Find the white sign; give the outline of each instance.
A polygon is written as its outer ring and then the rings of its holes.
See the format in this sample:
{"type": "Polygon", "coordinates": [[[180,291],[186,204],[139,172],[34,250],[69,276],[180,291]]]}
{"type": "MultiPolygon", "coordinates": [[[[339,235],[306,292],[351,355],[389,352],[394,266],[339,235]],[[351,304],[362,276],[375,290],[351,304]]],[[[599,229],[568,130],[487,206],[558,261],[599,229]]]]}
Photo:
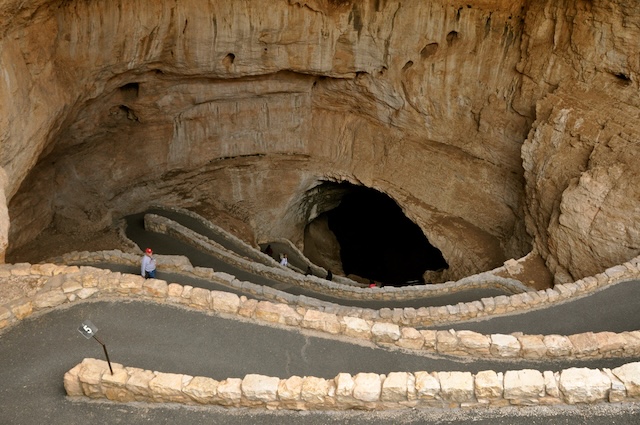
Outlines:
{"type": "Polygon", "coordinates": [[[78,330],[85,338],[89,339],[93,337],[94,337],[98,330],[98,329],[91,321],[87,320],[85,320],[78,329],[78,330]]]}

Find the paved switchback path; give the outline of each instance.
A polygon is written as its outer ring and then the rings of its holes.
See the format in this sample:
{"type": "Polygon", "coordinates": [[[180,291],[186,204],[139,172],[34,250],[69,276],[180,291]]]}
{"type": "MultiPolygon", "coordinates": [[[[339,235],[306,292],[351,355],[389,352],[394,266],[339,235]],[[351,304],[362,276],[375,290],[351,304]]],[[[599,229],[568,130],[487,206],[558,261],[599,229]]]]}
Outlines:
{"type": "MultiPolygon", "coordinates": [[[[72,402],[65,397],[62,380],[63,374],[86,357],[104,358],[102,347],[95,341],[86,339],[76,330],[82,321],[89,319],[99,328],[98,335],[107,346],[112,362],[154,370],[212,377],[216,379],[239,377],[252,373],[281,377],[295,375],[331,378],[342,372],[356,373],[365,372],[466,370],[473,372],[488,369],[499,371],[510,369],[533,368],[541,370],[558,370],[571,366],[600,367],[615,367],[630,360],[575,362],[553,361],[544,363],[483,360],[471,362],[454,358],[420,356],[364,346],[233,320],[228,320],[178,308],[142,302],[85,302],[38,317],[26,320],[0,336],[0,423],[33,425],[50,424],[78,425],[89,423],[112,424],[174,423],[193,424],[231,423],[290,424],[299,423],[302,414],[298,412],[271,413],[263,411],[200,409],[181,406],[150,406],[146,404],[115,404],[103,402],[72,402]]],[[[378,417],[377,423],[430,423],[429,414],[438,413],[436,408],[418,413],[414,411],[396,413],[388,417],[383,414],[350,412],[340,414],[328,412],[305,415],[304,424],[368,423],[366,418],[378,417]]],[[[477,415],[478,411],[449,413],[446,419],[463,418],[449,423],[463,423],[477,415]]],[[[519,410],[506,415],[509,420],[503,423],[534,423],[519,410]]],[[[615,413],[616,418],[632,418],[637,411],[633,405],[632,414],[623,410],[615,413]]],[[[440,418],[432,423],[448,423],[440,418]]],[[[494,412],[499,418],[504,413],[494,412]]]]}
{"type": "MultiPolygon", "coordinates": [[[[430,356],[420,356],[318,337],[313,334],[287,331],[282,329],[215,317],[174,307],[141,302],[100,302],[81,303],[26,320],[0,335],[0,424],[39,425],[43,423],[77,425],[89,423],[114,424],[273,424],[401,424],[568,424],[638,424],[640,406],[631,404],[621,405],[471,410],[449,410],[427,409],[392,412],[268,412],[263,410],[207,408],[132,403],[72,402],[65,397],[62,381],[63,374],[86,357],[103,358],[102,347],[94,341],[84,339],[76,329],[87,318],[99,327],[99,335],[107,345],[112,362],[154,370],[208,376],[219,379],[254,373],[282,377],[291,375],[333,377],[340,372],[432,371],[463,370],[467,371],[520,369],[557,370],[571,366],[608,368],[639,359],[576,361],[569,362],[554,360],[543,363],[528,361],[472,360],[430,356]]],[[[603,299],[598,302],[614,302],[623,297],[637,297],[634,292],[614,293],[615,299],[603,299]]],[[[540,321],[538,329],[554,321],[552,309],[547,309],[546,320],[540,321]]],[[[634,291],[639,285],[618,285],[624,291],[634,291]]],[[[577,312],[587,320],[590,312],[577,312]]],[[[605,295],[611,288],[600,291],[605,295]]]]}
{"type": "Polygon", "coordinates": [[[578,298],[538,310],[527,311],[519,314],[504,315],[481,320],[462,322],[432,327],[428,329],[441,329],[470,330],[486,334],[496,333],[509,334],[515,332],[522,332],[526,334],[539,334],[548,335],[552,334],[567,335],[588,332],[618,332],[640,330],[640,281],[635,280],[611,285],[585,297],[578,298]]]}
{"type": "MultiPolygon", "coordinates": [[[[211,268],[217,271],[221,271],[234,275],[240,280],[267,286],[295,295],[302,295],[346,306],[376,309],[387,308],[422,307],[446,305],[472,301],[487,297],[510,294],[503,290],[491,288],[466,290],[445,295],[419,298],[410,300],[392,301],[362,300],[336,297],[309,289],[266,278],[260,275],[251,273],[224,262],[219,259],[188,244],[162,234],[144,231],[144,213],[127,216],[127,237],[137,244],[140,248],[151,247],[156,254],[171,255],[183,255],[188,257],[194,266],[211,268]]],[[[231,251],[237,251],[238,247],[210,231],[197,220],[179,213],[157,210],[153,210],[148,212],[166,217],[221,244],[231,251]]],[[[119,271],[123,271],[122,267],[116,268],[108,265],[108,268],[119,271]]],[[[163,280],[161,269],[160,264],[158,278],[163,280]]],[[[132,269],[128,269],[135,273],[140,273],[132,269]]]]}

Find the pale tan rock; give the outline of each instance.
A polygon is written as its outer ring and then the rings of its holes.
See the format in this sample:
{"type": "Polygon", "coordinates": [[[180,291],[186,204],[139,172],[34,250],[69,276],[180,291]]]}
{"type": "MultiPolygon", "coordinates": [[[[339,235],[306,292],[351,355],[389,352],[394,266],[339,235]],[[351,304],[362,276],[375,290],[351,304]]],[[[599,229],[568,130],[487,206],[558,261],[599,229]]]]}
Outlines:
{"type": "Polygon", "coordinates": [[[453,354],[458,352],[458,344],[459,342],[455,332],[453,331],[437,331],[436,336],[436,342],[437,352],[445,354],[453,354]]]}
{"type": "Polygon", "coordinates": [[[550,371],[544,371],[543,375],[545,386],[545,391],[548,396],[558,399],[561,397],[560,391],[558,385],[559,377],[559,373],[555,373],[550,371]]]}
{"type": "Polygon", "coordinates": [[[475,396],[478,401],[491,400],[502,398],[503,392],[503,372],[497,373],[491,370],[479,371],[475,376],[475,396]]]}
{"type": "Polygon", "coordinates": [[[420,372],[415,372],[415,386],[416,392],[418,399],[433,400],[439,397],[440,391],[440,383],[436,374],[432,374],[422,371],[418,371],[420,372]]]}
{"type": "Polygon", "coordinates": [[[161,298],[166,298],[167,294],[168,286],[167,282],[157,279],[146,279],[143,285],[143,291],[148,295],[152,297],[161,298]]]}
{"type": "Polygon", "coordinates": [[[303,378],[298,376],[292,376],[288,378],[280,380],[277,394],[279,399],[286,402],[297,401],[301,400],[301,394],[303,382],[303,378]]]}
{"type": "Polygon", "coordinates": [[[238,378],[229,378],[219,382],[217,390],[220,399],[222,404],[231,406],[239,404],[242,394],[241,386],[242,384],[242,379],[238,378]]]}
{"type": "Polygon", "coordinates": [[[365,402],[374,402],[379,400],[381,395],[381,388],[382,382],[380,375],[372,373],[359,373],[354,378],[354,382],[353,397],[357,400],[365,402]]]}
{"type": "Polygon", "coordinates": [[[278,390],[280,379],[276,377],[271,377],[255,374],[249,374],[244,377],[241,385],[242,393],[244,397],[251,401],[258,401],[264,403],[275,401],[277,398],[278,390]]]}
{"type": "Polygon", "coordinates": [[[600,353],[605,356],[614,356],[622,354],[624,350],[627,343],[626,339],[623,335],[611,332],[599,332],[594,335],[596,340],[596,343],[600,353]]]}
{"type": "Polygon", "coordinates": [[[504,398],[510,400],[515,404],[538,404],[538,399],[545,395],[545,381],[542,373],[536,370],[525,369],[516,371],[506,371],[504,377],[504,398]]]}
{"type": "Polygon", "coordinates": [[[490,337],[471,331],[462,330],[456,332],[458,340],[458,347],[468,353],[477,356],[488,356],[491,342],[490,337]]]}
{"type": "Polygon", "coordinates": [[[32,314],[33,310],[33,302],[26,300],[21,300],[11,304],[11,311],[17,319],[21,320],[27,317],[32,314]]]}
{"type": "Polygon", "coordinates": [[[511,335],[497,334],[490,335],[491,341],[490,351],[494,356],[511,358],[512,357],[519,357],[521,348],[519,341],[516,337],[511,335]]]}
{"type": "Polygon", "coordinates": [[[182,392],[191,398],[196,402],[202,404],[212,404],[215,402],[217,394],[217,389],[219,382],[211,378],[196,376],[186,385],[182,388],[182,392]]]}
{"type": "Polygon", "coordinates": [[[517,338],[520,343],[521,347],[521,351],[522,357],[527,358],[531,358],[535,359],[544,358],[547,352],[547,347],[544,343],[542,335],[521,335],[517,337],[517,338]]]}
{"type": "Polygon", "coordinates": [[[303,379],[301,391],[301,399],[307,403],[314,405],[323,405],[328,401],[328,397],[332,389],[332,382],[323,378],[313,377],[305,377],[303,379]]]}
{"type": "Polygon", "coordinates": [[[322,331],[332,334],[338,334],[341,330],[340,322],[335,314],[332,314],[309,309],[305,314],[300,325],[306,328],[322,331]]]}
{"type": "Polygon", "coordinates": [[[567,403],[571,404],[582,403],[591,403],[606,400],[611,386],[611,381],[603,371],[584,368],[572,368],[563,370],[560,374],[559,387],[567,403]]]}
{"type": "Polygon", "coordinates": [[[555,257],[551,263],[557,264],[555,273],[569,273],[575,278],[592,275],[632,257],[626,246],[628,228],[615,225],[631,206],[629,201],[636,195],[636,189],[628,185],[619,186],[617,182],[626,180],[635,173],[625,164],[630,164],[634,155],[629,142],[633,137],[621,131],[637,106],[618,105],[614,99],[624,92],[624,88],[604,83],[600,86],[588,87],[580,83],[567,82],[562,89],[543,99],[539,105],[541,119],[532,135],[523,147],[523,163],[527,179],[534,170],[541,170],[539,174],[527,184],[531,187],[536,186],[536,193],[545,194],[531,204],[537,215],[535,220],[539,226],[546,222],[547,236],[536,230],[538,240],[537,247],[543,255],[555,257]],[[606,114],[615,117],[602,126],[595,125],[593,119],[607,108],[606,114]],[[577,159],[589,155],[589,167],[578,166],[577,159]],[[536,161],[543,152],[552,160],[546,161],[542,172],[542,162],[536,161]],[[607,139],[609,144],[605,149],[598,141],[607,139]],[[550,204],[560,201],[557,207],[550,204]]]}
{"type": "Polygon", "coordinates": [[[72,280],[66,280],[62,285],[62,289],[65,294],[77,291],[83,288],[82,284],[79,282],[72,280]]]}
{"type": "Polygon", "coordinates": [[[390,372],[382,383],[381,398],[382,401],[393,402],[407,401],[408,397],[408,383],[410,374],[406,372],[390,372]]]}
{"type": "Polygon", "coordinates": [[[82,396],[84,395],[81,383],[78,376],[81,368],[83,364],[78,364],[72,368],[72,369],[65,373],[63,380],[65,390],[68,396],[82,396]]]}
{"type": "Polygon", "coordinates": [[[633,331],[631,332],[623,332],[622,334],[625,340],[624,351],[625,354],[631,356],[640,355],[640,331],[633,331]]]}
{"type": "Polygon", "coordinates": [[[234,314],[238,311],[240,304],[240,300],[238,295],[232,293],[220,291],[211,291],[212,307],[214,311],[222,313],[234,314]]]}
{"type": "Polygon", "coordinates": [[[380,343],[394,343],[400,339],[401,335],[400,327],[398,325],[391,323],[379,322],[375,322],[371,328],[371,332],[373,340],[380,343]]]}
{"type": "Polygon", "coordinates": [[[82,388],[82,393],[86,396],[93,398],[98,398],[102,397],[102,392],[101,383],[103,374],[108,371],[108,366],[106,362],[93,359],[84,359],[81,365],[78,375],[82,388]]]}
{"type": "Polygon", "coordinates": [[[424,340],[422,335],[419,331],[414,328],[403,327],[401,330],[401,335],[400,339],[396,343],[396,345],[403,348],[418,350],[422,348],[424,344],[424,340]]]}
{"type": "Polygon", "coordinates": [[[636,399],[640,398],[640,362],[635,362],[633,363],[629,363],[612,370],[613,374],[624,383],[628,397],[636,399]]]}
{"type": "Polygon", "coordinates": [[[504,265],[508,273],[513,276],[517,276],[519,274],[523,271],[523,266],[514,259],[510,259],[506,261],[505,260],[504,265]]]}
{"type": "Polygon", "coordinates": [[[260,301],[256,306],[254,316],[257,319],[263,320],[271,322],[296,326],[302,321],[302,316],[289,306],[285,304],[273,303],[266,301],[260,301]]]}
{"type": "Polygon", "coordinates": [[[436,350],[437,340],[437,331],[433,330],[420,330],[421,335],[424,339],[424,343],[423,348],[426,350],[434,351],[436,350]]]}
{"type": "Polygon", "coordinates": [[[184,289],[182,285],[175,283],[170,283],[167,288],[167,296],[169,299],[173,299],[178,300],[181,298],[183,290],[184,289]]]}
{"type": "Polygon", "coordinates": [[[611,382],[611,388],[608,395],[608,401],[611,403],[616,403],[623,402],[627,400],[627,393],[625,384],[621,380],[616,377],[610,369],[605,368],[602,370],[604,374],[605,373],[611,382]]]}
{"type": "Polygon", "coordinates": [[[346,316],[341,319],[344,324],[344,335],[352,337],[366,339],[371,339],[371,324],[362,318],[346,316]]]}
{"type": "Polygon", "coordinates": [[[437,375],[440,382],[440,394],[445,401],[459,403],[468,402],[474,400],[474,379],[472,374],[468,372],[438,372],[437,375]]]}
{"type": "Polygon", "coordinates": [[[179,402],[185,400],[185,396],[182,392],[183,380],[186,375],[170,373],[156,372],[154,378],[149,381],[149,387],[153,400],[158,401],[164,401],[179,402]]]}
{"type": "Polygon", "coordinates": [[[126,388],[139,400],[150,399],[152,395],[150,390],[149,383],[155,376],[153,372],[136,368],[127,368],[129,378],[126,384],[126,388]]]}
{"type": "Polygon", "coordinates": [[[27,263],[22,263],[14,265],[11,269],[11,275],[16,276],[29,276],[31,273],[31,264],[27,263]]]}
{"type": "Polygon", "coordinates": [[[598,338],[596,338],[595,334],[591,332],[586,333],[578,334],[568,336],[569,339],[573,347],[573,353],[577,358],[583,357],[590,356],[599,352],[599,347],[598,338]]]}
{"type": "Polygon", "coordinates": [[[113,375],[110,373],[104,373],[102,377],[102,387],[105,397],[110,400],[122,402],[130,402],[135,400],[134,395],[125,387],[129,377],[127,370],[120,365],[112,364],[113,371],[113,375]]]}
{"type": "Polygon", "coordinates": [[[0,320],[4,320],[8,319],[12,316],[12,312],[8,309],[2,306],[0,306],[0,320]]]}
{"type": "Polygon", "coordinates": [[[53,290],[38,294],[33,301],[33,306],[38,309],[55,307],[66,302],[67,302],[67,297],[62,290],[58,289],[53,290]]]}
{"type": "Polygon", "coordinates": [[[193,288],[190,292],[189,297],[191,306],[202,309],[209,309],[211,305],[211,291],[203,288],[193,288]]]}
{"type": "Polygon", "coordinates": [[[126,292],[132,293],[136,293],[140,291],[144,282],[144,278],[140,276],[127,274],[122,274],[119,284],[119,287],[126,292]]]}
{"type": "Polygon", "coordinates": [[[76,292],[77,297],[84,300],[100,292],[101,291],[97,288],[94,287],[90,288],[83,288],[76,292]]]}
{"type": "Polygon", "coordinates": [[[336,392],[336,397],[337,401],[342,403],[349,402],[353,401],[353,391],[355,387],[355,382],[353,378],[350,374],[346,373],[341,373],[336,376],[335,380],[336,392]]]}
{"type": "Polygon", "coordinates": [[[553,357],[563,357],[571,355],[573,351],[573,346],[571,342],[568,337],[560,335],[546,335],[543,337],[543,341],[547,348],[547,355],[553,357]]]}

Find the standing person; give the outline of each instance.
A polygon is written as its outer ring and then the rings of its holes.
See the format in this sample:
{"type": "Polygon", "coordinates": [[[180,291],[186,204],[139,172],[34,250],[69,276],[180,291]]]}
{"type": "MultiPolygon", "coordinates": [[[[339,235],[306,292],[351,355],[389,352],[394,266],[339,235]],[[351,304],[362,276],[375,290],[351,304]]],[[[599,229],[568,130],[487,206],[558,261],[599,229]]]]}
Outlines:
{"type": "Polygon", "coordinates": [[[327,275],[326,280],[331,281],[333,277],[333,275],[331,271],[332,270],[328,270],[328,271],[327,275]]]}
{"type": "Polygon", "coordinates": [[[287,254],[283,254],[282,259],[281,257],[280,265],[287,267],[288,265],[288,259],[287,254]]]}
{"type": "Polygon", "coordinates": [[[141,276],[147,279],[151,278],[155,278],[156,274],[156,261],[153,257],[153,253],[151,248],[145,248],[145,254],[142,259],[141,264],[141,276]]]}

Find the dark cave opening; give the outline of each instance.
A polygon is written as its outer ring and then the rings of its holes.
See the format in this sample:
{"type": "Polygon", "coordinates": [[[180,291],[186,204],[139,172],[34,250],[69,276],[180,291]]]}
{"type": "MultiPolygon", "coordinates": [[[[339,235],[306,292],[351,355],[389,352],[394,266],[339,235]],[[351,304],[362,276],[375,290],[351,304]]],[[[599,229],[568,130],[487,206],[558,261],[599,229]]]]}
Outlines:
{"type": "Polygon", "coordinates": [[[401,286],[424,283],[423,277],[424,271],[445,269],[449,266],[439,250],[431,244],[416,224],[406,217],[395,201],[385,194],[370,188],[343,183],[344,194],[338,206],[327,212],[329,230],[333,232],[340,246],[340,257],[345,274],[352,274],[387,285],[401,286]]]}

